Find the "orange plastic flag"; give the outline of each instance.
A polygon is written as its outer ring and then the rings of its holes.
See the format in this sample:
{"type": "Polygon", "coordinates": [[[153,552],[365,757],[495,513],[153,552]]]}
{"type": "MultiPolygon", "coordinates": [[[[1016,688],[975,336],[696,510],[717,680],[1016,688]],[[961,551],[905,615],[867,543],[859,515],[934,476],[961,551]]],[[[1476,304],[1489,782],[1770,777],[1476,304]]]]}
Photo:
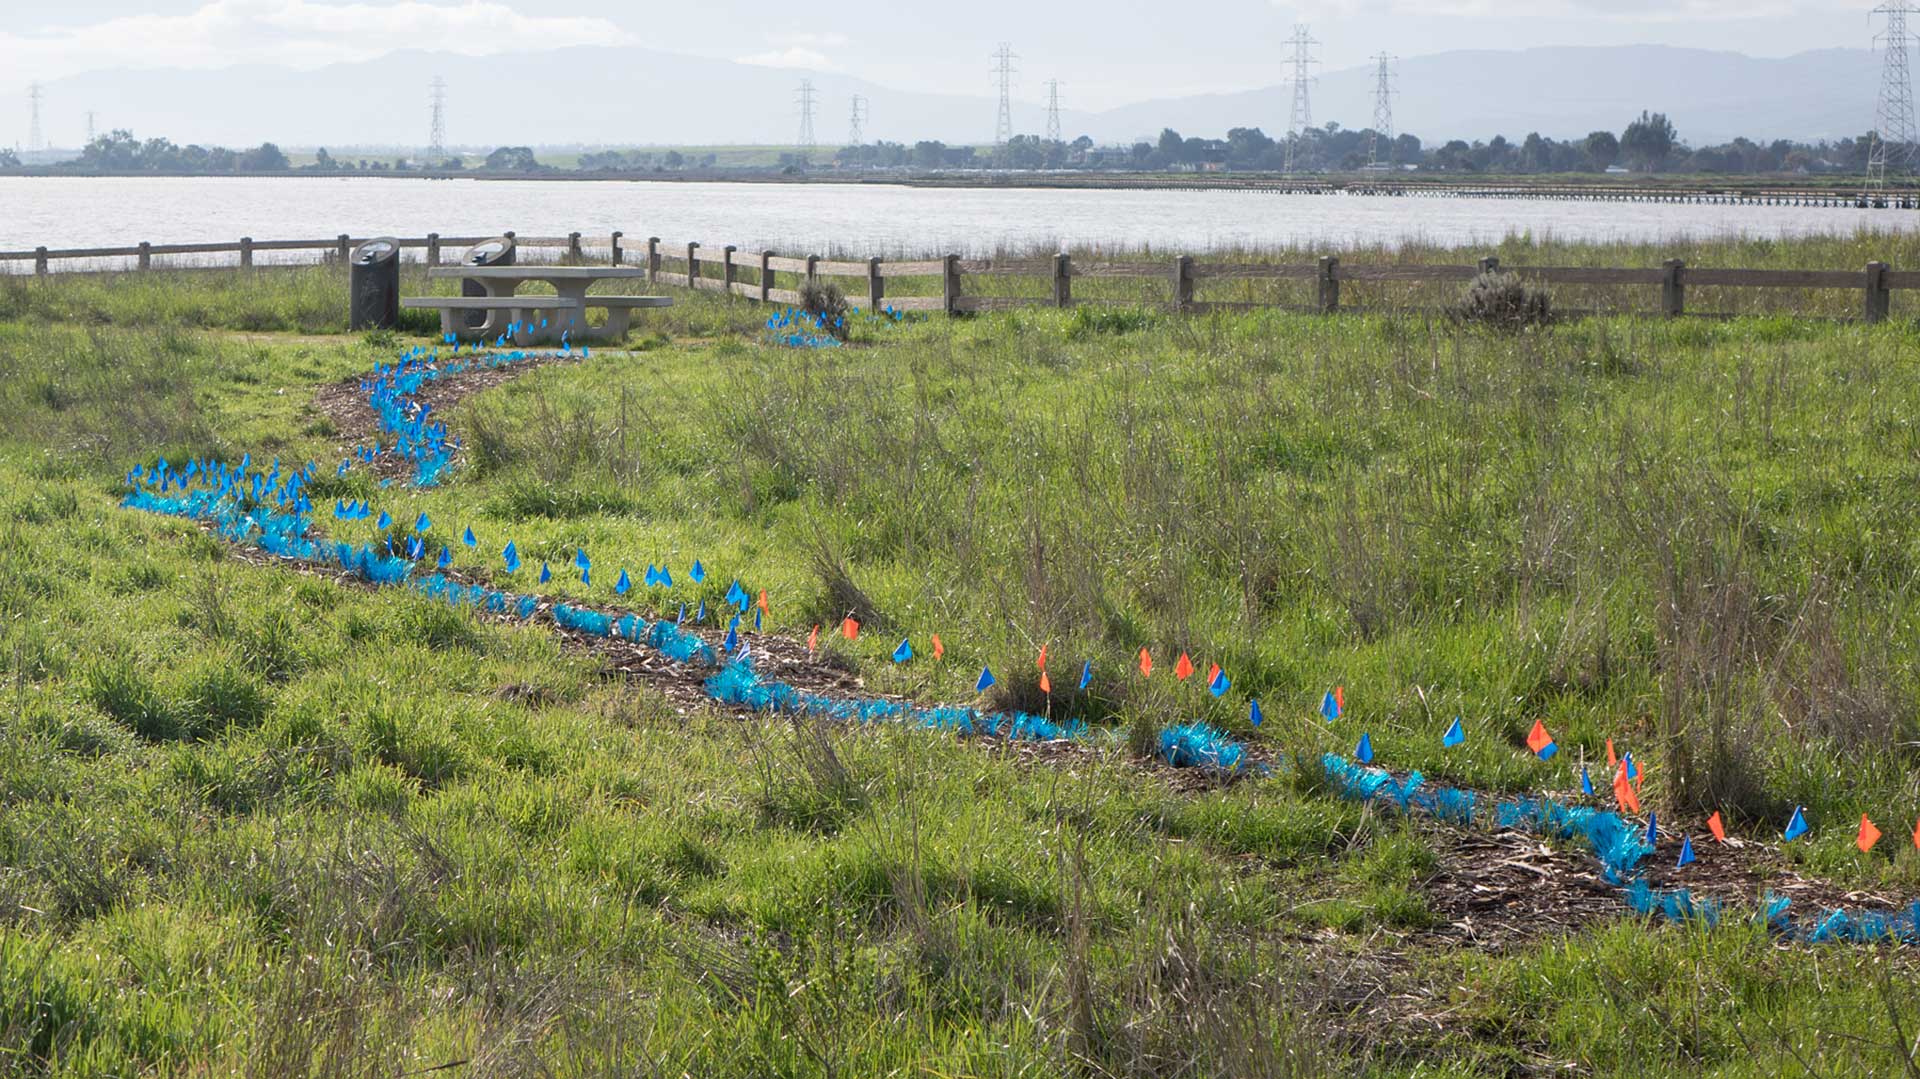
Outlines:
{"type": "Polygon", "coordinates": [[[1174,672],[1177,679],[1183,681],[1190,677],[1194,671],[1193,665],[1188,655],[1184,651],[1177,660],[1174,672]]]}
{"type": "Polygon", "coordinates": [[[1335,703],[1338,710],[1343,714],[1345,713],[1344,694],[1344,686],[1336,685],[1334,692],[1335,703]]]}
{"type": "Polygon", "coordinates": [[[1618,766],[1620,762],[1615,750],[1612,740],[1610,738],[1606,740],[1607,759],[1609,768],[1614,768],[1618,766]]]}
{"type": "Polygon", "coordinates": [[[1868,853],[1882,836],[1881,832],[1871,821],[1867,815],[1863,814],[1856,842],[1858,849],[1863,853],[1868,853]]]}
{"type": "Polygon", "coordinates": [[[1218,663],[1211,663],[1206,679],[1206,683],[1210,686],[1214,684],[1221,672],[1221,669],[1218,663]]]}
{"type": "Polygon", "coordinates": [[[1725,843],[1726,839],[1726,834],[1720,812],[1716,811],[1709,818],[1707,822],[1710,831],[1717,842],[1725,843]]]}
{"type": "Polygon", "coordinates": [[[813,628],[808,639],[808,650],[810,656],[817,648],[820,627],[817,623],[813,628]]]}
{"type": "Polygon", "coordinates": [[[763,589],[759,592],[758,602],[758,606],[763,613],[770,614],[770,610],[767,591],[763,589]]]}
{"type": "Polygon", "coordinates": [[[841,631],[844,638],[850,641],[857,639],[860,627],[859,622],[850,616],[843,620],[841,631]]]}
{"type": "Polygon", "coordinates": [[[1632,783],[1628,780],[1624,766],[1616,767],[1612,786],[1616,798],[1622,807],[1636,815],[1642,811],[1632,783]]]}
{"type": "Polygon", "coordinates": [[[1144,677],[1150,677],[1153,666],[1149,651],[1143,647],[1140,653],[1139,662],[1139,669],[1144,677]]]}
{"type": "Polygon", "coordinates": [[[1037,662],[1037,667],[1044,671],[1046,665],[1047,651],[1047,645],[1043,643],[1038,655],[1037,662]]]}
{"type": "Polygon", "coordinates": [[[1917,822],[1913,838],[1915,847],[1920,850],[1920,822],[1917,822]]]}
{"type": "Polygon", "coordinates": [[[933,656],[937,660],[941,658],[944,654],[944,647],[939,635],[936,633],[931,636],[933,656]]]}
{"type": "Polygon", "coordinates": [[[1544,727],[1543,722],[1537,719],[1526,741],[1528,748],[1537,755],[1548,746],[1554,744],[1554,740],[1544,727]]]}
{"type": "Polygon", "coordinates": [[[1044,669],[1040,672],[1039,683],[1039,687],[1042,693],[1050,695],[1051,691],[1050,679],[1044,669]]]}

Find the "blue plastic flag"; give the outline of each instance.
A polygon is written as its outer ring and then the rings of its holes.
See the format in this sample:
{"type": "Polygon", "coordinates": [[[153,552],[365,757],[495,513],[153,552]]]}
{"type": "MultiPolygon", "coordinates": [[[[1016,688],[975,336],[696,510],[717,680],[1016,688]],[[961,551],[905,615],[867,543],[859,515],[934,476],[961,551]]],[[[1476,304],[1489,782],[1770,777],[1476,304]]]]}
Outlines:
{"type": "Polygon", "coordinates": [[[645,586],[650,588],[655,586],[658,582],[658,572],[656,566],[649,564],[642,579],[645,586]]]}
{"type": "Polygon", "coordinates": [[[703,623],[706,618],[706,609],[704,599],[700,599],[695,619],[697,623],[703,623]]]}
{"type": "Polygon", "coordinates": [[[581,583],[584,585],[591,585],[591,567],[581,569],[581,583]]]}
{"type": "Polygon", "coordinates": [[[503,551],[503,559],[508,572],[516,572],[520,566],[520,560],[515,542],[510,540],[503,551]]]}
{"type": "Polygon", "coordinates": [[[663,565],[659,569],[657,576],[658,584],[662,587],[666,587],[670,588],[674,586],[674,582],[669,568],[663,565]]]}
{"type": "Polygon", "coordinates": [[[676,619],[676,625],[683,624],[685,620],[686,612],[686,607],[684,602],[680,602],[678,612],[676,619]]]}
{"type": "Polygon", "coordinates": [[[1251,701],[1249,715],[1250,723],[1255,727],[1259,727],[1263,721],[1263,714],[1257,699],[1251,701]]]}
{"type": "Polygon", "coordinates": [[[627,572],[623,567],[620,571],[618,578],[614,586],[615,593],[619,595],[624,595],[630,590],[631,586],[630,580],[627,572]]]}
{"type": "Polygon", "coordinates": [[[382,511],[376,523],[376,528],[380,530],[384,530],[390,527],[392,522],[390,515],[386,511],[382,511]]]}
{"type": "Polygon", "coordinates": [[[1460,717],[1456,716],[1452,723],[1443,736],[1443,747],[1453,747],[1462,744],[1466,738],[1460,717]]]}
{"type": "Polygon", "coordinates": [[[696,559],[693,564],[689,572],[690,579],[696,584],[703,582],[706,576],[706,572],[700,560],[696,559]]]}
{"type": "Polygon", "coordinates": [[[997,683],[989,667],[984,666],[976,684],[975,691],[980,694],[997,683]]]}
{"type": "Polygon", "coordinates": [[[1644,839],[1645,845],[1650,848],[1657,847],[1658,838],[1657,827],[1657,815],[1650,810],[1648,816],[1648,821],[1644,839]]]}
{"type": "Polygon", "coordinates": [[[477,540],[470,526],[465,529],[462,538],[462,542],[470,548],[476,546],[477,540]]]}
{"type": "Polygon", "coordinates": [[[406,545],[407,557],[411,560],[417,560],[424,554],[424,544],[420,537],[416,535],[409,537],[406,545]]]}
{"type": "Polygon", "coordinates": [[[754,610],[754,628],[756,633],[762,629],[762,611],[756,607],[754,610]]]}
{"type": "Polygon", "coordinates": [[[1808,832],[1808,826],[1804,816],[1802,807],[1796,806],[1784,832],[1784,839],[1789,842],[1796,839],[1808,832]]]}
{"type": "Polygon", "coordinates": [[[903,638],[892,654],[892,661],[897,664],[906,662],[913,657],[913,652],[908,639],[903,638]]]}
{"type": "Polygon", "coordinates": [[[415,530],[419,532],[425,532],[430,530],[431,526],[431,522],[427,514],[423,512],[418,517],[414,526],[415,530]]]}
{"type": "Polygon", "coordinates": [[[738,634],[736,629],[730,627],[723,644],[724,651],[729,653],[737,650],[739,642],[738,634]]]}
{"type": "Polygon", "coordinates": [[[741,626],[741,618],[736,614],[730,618],[729,627],[732,630],[736,630],[741,626]]]}
{"type": "Polygon", "coordinates": [[[1231,684],[1224,671],[1219,671],[1215,676],[1208,688],[1212,695],[1217,698],[1223,696],[1231,684]]]}
{"type": "Polygon", "coordinates": [[[1587,796],[1592,796],[1596,793],[1586,766],[1583,764],[1581,770],[1581,785],[1583,794],[1587,796]]]}
{"type": "Polygon", "coordinates": [[[583,548],[577,548],[574,560],[575,565],[582,569],[589,569],[591,564],[590,559],[583,548]]]}
{"type": "Polygon", "coordinates": [[[1355,754],[1356,759],[1364,764],[1371,764],[1374,758],[1374,752],[1369,733],[1363,733],[1356,747],[1355,754]]]}
{"type": "Polygon", "coordinates": [[[548,583],[551,579],[551,573],[550,568],[547,562],[543,561],[541,567],[539,575],[539,582],[543,584],[548,583]]]}
{"type": "Polygon", "coordinates": [[[452,558],[450,550],[443,546],[437,561],[437,564],[440,569],[445,569],[451,566],[452,558]]]}
{"type": "Polygon", "coordinates": [[[1677,867],[1683,867],[1692,863],[1696,860],[1689,836],[1683,836],[1683,844],[1678,857],[1677,867]]]}
{"type": "Polygon", "coordinates": [[[1340,708],[1335,696],[1331,690],[1324,694],[1321,710],[1321,714],[1325,720],[1330,722],[1338,718],[1340,714],[1340,708]]]}
{"type": "Polygon", "coordinates": [[[747,601],[745,593],[736,579],[731,584],[725,596],[726,601],[744,609],[747,601]]]}
{"type": "Polygon", "coordinates": [[[1079,690],[1084,691],[1089,687],[1091,679],[1091,662],[1090,659],[1083,662],[1083,668],[1078,686],[1079,690]]]}

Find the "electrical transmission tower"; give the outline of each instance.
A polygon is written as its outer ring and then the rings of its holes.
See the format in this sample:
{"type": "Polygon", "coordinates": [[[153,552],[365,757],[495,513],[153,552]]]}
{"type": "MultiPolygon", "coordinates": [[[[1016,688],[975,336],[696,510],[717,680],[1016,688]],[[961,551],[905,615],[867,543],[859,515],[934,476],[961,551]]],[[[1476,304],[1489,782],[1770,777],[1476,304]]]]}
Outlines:
{"type": "Polygon", "coordinates": [[[1915,148],[1915,114],[1909,66],[1910,37],[1907,28],[1907,16],[1915,10],[1898,1],[1875,8],[1874,13],[1886,16],[1886,27],[1878,39],[1884,43],[1883,61],[1874,135],[1869,150],[1867,183],[1870,188],[1885,187],[1889,165],[1898,173],[1910,167],[1915,148]]]}
{"type": "Polygon", "coordinates": [[[43,94],[41,83],[35,82],[30,84],[28,91],[30,106],[30,124],[27,151],[39,151],[45,149],[42,126],[41,109],[43,94]]]}
{"type": "Polygon", "coordinates": [[[1373,126],[1369,141],[1368,168],[1380,168],[1379,147],[1381,140],[1385,140],[1391,155],[1394,136],[1393,127],[1392,98],[1395,92],[1391,65],[1396,58],[1383,52],[1375,57],[1377,64],[1373,126]]]}
{"type": "Polygon", "coordinates": [[[848,143],[852,146],[864,145],[864,127],[867,116],[867,101],[863,96],[856,94],[852,96],[848,143]]]}
{"type": "Polygon", "coordinates": [[[1011,95],[1012,81],[1016,70],[1014,62],[1017,58],[1008,43],[1002,42],[992,56],[999,93],[999,100],[995,139],[996,144],[1004,147],[1013,138],[1011,95]]]}
{"type": "Polygon", "coordinates": [[[446,86],[444,79],[436,75],[430,85],[431,103],[429,144],[426,153],[428,165],[436,165],[444,161],[447,155],[446,146],[445,112],[446,86]]]}
{"type": "Polygon", "coordinates": [[[1312,125],[1311,100],[1311,85],[1315,80],[1310,74],[1311,66],[1318,62],[1311,50],[1320,43],[1312,38],[1307,25],[1296,25],[1290,38],[1293,96],[1284,169],[1288,175],[1294,172],[1296,151],[1300,139],[1312,125]]]}
{"type": "Polygon", "coordinates": [[[1048,104],[1046,134],[1046,140],[1050,143],[1058,143],[1062,141],[1062,132],[1060,118],[1059,83],[1057,79],[1050,79],[1048,83],[1048,104]]]}
{"type": "Polygon", "coordinates": [[[804,157],[809,157],[816,145],[814,125],[816,90],[811,80],[803,80],[796,92],[796,101],[799,113],[798,145],[804,157]]]}

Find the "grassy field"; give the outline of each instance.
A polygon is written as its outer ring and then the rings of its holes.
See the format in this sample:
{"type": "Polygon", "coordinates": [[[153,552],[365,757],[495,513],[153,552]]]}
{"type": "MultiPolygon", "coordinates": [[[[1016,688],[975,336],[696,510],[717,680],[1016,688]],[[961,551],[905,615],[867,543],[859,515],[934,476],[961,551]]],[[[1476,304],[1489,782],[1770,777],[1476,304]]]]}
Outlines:
{"type": "MultiPolygon", "coordinates": [[[[849,348],[792,351],[762,341],[764,309],[685,291],[624,350],[540,367],[450,408],[464,466],[433,491],[332,476],[342,437],[314,396],[428,337],[344,334],[344,282],[321,270],[0,282],[0,1006],[0,1075],[739,1075],[1914,1075],[1920,996],[1907,949],[1781,944],[1737,910],[1715,927],[1634,919],[1568,844],[1501,848],[1595,898],[1572,915],[1506,885],[1474,907],[1492,836],[1344,802],[1284,762],[1370,737],[1382,764],[1487,793],[1576,793],[1582,760],[1601,786],[1609,738],[1647,767],[1644,798],[1712,864],[1706,814],[1768,849],[1797,805],[1814,830],[1772,856],[1774,870],[1903,901],[1920,896],[1920,858],[1908,838],[1920,807],[1920,588],[1920,331],[1773,317],[1667,323],[1612,316],[1504,333],[1413,314],[1167,316],[1119,307],[859,327],[849,348]],[[983,663],[1001,678],[994,699],[1114,732],[1060,755],[903,729],[815,727],[675,702],[538,626],[506,626],[400,590],[380,592],[248,558],[188,523],[118,509],[132,463],[242,454],[322,464],[316,499],[356,498],[481,538],[455,565],[503,586],[613,606],[612,567],[704,562],[714,576],[652,602],[716,601],[733,576],[769,590],[768,633],[795,639],[856,612],[867,630],[823,659],[918,701],[970,701],[983,663]],[[1206,783],[1143,759],[1138,731],[1208,721],[1277,761],[1272,773],[1206,783]],[[1181,651],[1232,676],[1224,697],[1166,676],[1181,651]],[[499,565],[505,540],[557,569],[549,586],[499,565]],[[1543,764],[1523,744],[1540,718],[1562,747],[1543,764]],[[594,552],[593,586],[558,570],[577,546],[594,552]],[[1888,832],[1871,856],[1853,847],[1863,812],[1888,832]],[[1047,645],[1056,693],[1039,693],[1034,655],[1047,645]],[[1348,712],[1327,724],[1316,707],[1337,685],[1348,712]],[[1440,732],[1457,714],[1469,740],[1444,750],[1440,732]],[[1146,682],[1132,668],[1143,646],[1161,666],[1146,682]],[[922,659],[887,661],[902,636],[922,659]]],[[[1909,265],[1884,237],[1801,244],[1691,244],[1680,255],[1710,265],[1909,265]]],[[[1631,265],[1676,253],[1513,240],[1502,261],[1631,265]]],[[[361,542],[375,527],[320,513],[329,536],[361,542]]],[[[1468,262],[1482,252],[1419,250],[1407,258],[1468,262]]]]}

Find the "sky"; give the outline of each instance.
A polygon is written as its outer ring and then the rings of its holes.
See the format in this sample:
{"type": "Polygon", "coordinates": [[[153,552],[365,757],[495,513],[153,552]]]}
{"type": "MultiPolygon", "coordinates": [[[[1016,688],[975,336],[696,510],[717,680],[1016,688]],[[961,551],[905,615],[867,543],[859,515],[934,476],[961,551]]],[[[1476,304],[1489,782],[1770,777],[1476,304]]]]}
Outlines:
{"type": "Polygon", "coordinates": [[[1777,56],[1830,47],[1862,48],[1872,43],[1871,4],[1819,0],[1473,0],[967,0],[844,0],[807,6],[784,0],[52,0],[0,0],[9,13],[0,43],[10,69],[6,83],[53,79],[99,68],[216,68],[249,61],[308,67],[371,58],[391,49],[428,47],[485,55],[585,44],[627,44],[715,58],[846,73],[900,89],[955,94],[992,94],[989,54],[1004,39],[1019,56],[1016,95],[1039,101],[1048,79],[1059,79],[1063,104],[1092,111],[1146,99],[1268,86],[1284,81],[1283,44],[1296,22],[1310,26],[1324,70],[1359,66],[1381,51],[1404,57],[1461,49],[1568,45],[1665,44],[1777,56]],[[803,17],[809,11],[832,13],[825,25],[803,17]]]}

